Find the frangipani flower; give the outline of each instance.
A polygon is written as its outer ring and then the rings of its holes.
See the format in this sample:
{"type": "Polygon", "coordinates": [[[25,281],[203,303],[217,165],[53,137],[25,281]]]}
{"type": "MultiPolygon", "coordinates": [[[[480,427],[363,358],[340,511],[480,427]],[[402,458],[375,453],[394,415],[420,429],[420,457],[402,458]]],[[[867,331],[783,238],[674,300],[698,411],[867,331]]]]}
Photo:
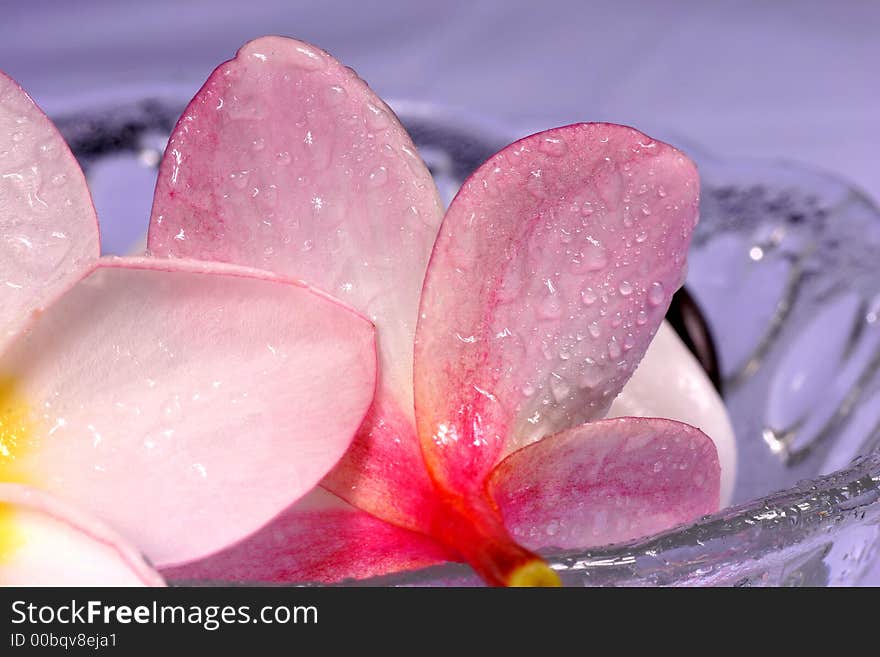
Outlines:
{"type": "Polygon", "coordinates": [[[0,73],[0,526],[0,583],[161,583],[138,556],[140,550],[159,568],[203,557],[246,537],[315,486],[345,452],[375,393],[376,362],[374,328],[366,318],[335,300],[296,281],[241,267],[182,260],[100,259],[98,225],[83,175],[61,136],[17,84],[0,73]]]}
{"type": "Polygon", "coordinates": [[[271,36],[250,43],[214,72],[186,110],[172,136],[160,170],[149,237],[151,255],[226,261],[306,279],[365,313],[378,326],[379,380],[373,405],[350,450],[317,490],[248,540],[206,560],[166,571],[172,579],[333,580],[377,574],[451,559],[467,561],[491,584],[552,584],[559,579],[533,551],[545,547],[587,547],[646,535],[715,510],[719,502],[719,462],[712,440],[697,429],[672,420],[636,418],[600,420],[641,359],[683,277],[687,247],[698,216],[698,177],[693,165],[683,154],[628,127],[584,123],[533,135],[502,150],[472,174],[444,216],[430,176],[397,118],[352,71],[309,44],[271,36]]]}

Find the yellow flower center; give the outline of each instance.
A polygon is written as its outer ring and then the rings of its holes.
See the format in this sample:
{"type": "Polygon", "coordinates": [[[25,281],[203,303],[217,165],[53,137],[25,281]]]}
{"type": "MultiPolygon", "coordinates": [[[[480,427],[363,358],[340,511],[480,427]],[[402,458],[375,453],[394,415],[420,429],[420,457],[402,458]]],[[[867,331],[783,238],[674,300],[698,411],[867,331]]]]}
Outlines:
{"type": "MultiPolygon", "coordinates": [[[[13,553],[23,544],[24,538],[15,523],[15,510],[11,505],[4,503],[0,503],[0,565],[8,559],[12,557],[13,553]]],[[[0,585],[3,584],[2,578],[0,578],[0,585]]]]}
{"type": "Polygon", "coordinates": [[[7,482],[23,483],[25,478],[21,466],[21,461],[33,438],[29,408],[23,398],[19,393],[15,379],[8,377],[0,377],[0,481],[7,482]]]}
{"type": "MultiPolygon", "coordinates": [[[[29,449],[33,434],[31,427],[30,412],[26,403],[18,391],[15,379],[8,377],[0,377],[0,482],[24,483],[26,479],[20,463],[25,451],[29,449]]],[[[15,524],[15,510],[10,504],[0,503],[0,563],[11,557],[12,553],[21,545],[23,539],[15,524]]]]}

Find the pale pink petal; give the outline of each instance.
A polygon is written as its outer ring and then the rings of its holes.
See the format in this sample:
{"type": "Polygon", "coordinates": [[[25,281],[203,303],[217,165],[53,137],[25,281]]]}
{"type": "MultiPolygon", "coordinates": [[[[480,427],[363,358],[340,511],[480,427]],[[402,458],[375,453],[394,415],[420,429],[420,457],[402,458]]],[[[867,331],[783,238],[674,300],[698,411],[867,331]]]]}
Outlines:
{"type": "Polygon", "coordinates": [[[378,326],[380,366],[377,407],[355,441],[358,447],[328,482],[340,496],[402,524],[409,522],[407,515],[398,513],[390,502],[411,496],[403,506],[420,504],[418,492],[430,484],[423,472],[417,484],[363,474],[385,468],[371,459],[377,451],[413,472],[422,470],[414,437],[412,413],[412,346],[422,280],[442,212],[434,182],[398,119],[355,73],[315,46],[283,37],[265,37],[246,44],[234,59],[219,66],[186,109],[171,138],[160,171],[148,237],[152,255],[190,257],[231,262],[303,278],[365,313],[378,326]],[[401,424],[402,430],[391,433],[380,426],[401,424]]]}
{"type": "Polygon", "coordinates": [[[579,124],[539,133],[509,146],[482,165],[465,184],[446,214],[427,274],[422,300],[415,352],[415,391],[417,422],[425,456],[434,475],[456,490],[479,482],[502,455],[551,433],[602,416],[639,362],[682,279],[691,232],[697,220],[698,180],[694,164],[678,151],[631,128],[608,124],[579,124]]]}
{"type": "Polygon", "coordinates": [[[332,583],[348,579],[360,579],[433,565],[454,559],[448,551],[424,535],[396,527],[350,505],[331,493],[319,487],[284,512],[269,525],[244,541],[210,557],[185,565],[163,569],[163,573],[169,581],[178,582],[296,583],[313,582],[332,583]]]}
{"type": "Polygon", "coordinates": [[[28,317],[84,271],[100,253],[99,236],[96,216],[83,174],[67,145],[52,123],[17,84],[0,71],[0,345],[10,338],[28,317]]]}
{"type": "Polygon", "coordinates": [[[491,474],[490,491],[501,510],[507,528],[515,538],[530,548],[585,548],[636,539],[687,522],[718,510],[720,475],[717,454],[711,439],[694,427],[665,419],[620,418],[589,423],[551,436],[511,454],[491,474]]]}
{"type": "Polygon", "coordinates": [[[147,565],[140,553],[102,523],[41,491],[17,484],[0,483],[0,586],[164,586],[162,578],[147,565]]]}
{"type": "Polygon", "coordinates": [[[0,359],[4,396],[0,408],[15,421],[12,463],[5,466],[16,478],[45,488],[87,508],[132,539],[158,566],[182,562],[212,553],[258,529],[317,483],[344,453],[371,403],[375,380],[374,328],[367,320],[338,302],[297,282],[279,280],[264,272],[184,260],[105,260],[45,311],[0,359]]]}

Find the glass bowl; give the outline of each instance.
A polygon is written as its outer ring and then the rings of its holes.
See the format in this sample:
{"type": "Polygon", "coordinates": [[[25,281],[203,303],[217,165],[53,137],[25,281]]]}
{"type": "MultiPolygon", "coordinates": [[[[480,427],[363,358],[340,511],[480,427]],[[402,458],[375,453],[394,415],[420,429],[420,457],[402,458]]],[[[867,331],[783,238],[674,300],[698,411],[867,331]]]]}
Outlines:
{"type": "MultiPolygon", "coordinates": [[[[623,545],[579,551],[551,551],[545,555],[567,585],[843,585],[857,583],[880,549],[880,281],[875,268],[880,248],[880,212],[866,196],[831,175],[788,162],[716,158],[680,138],[652,131],[652,135],[679,146],[698,162],[702,178],[701,221],[693,240],[687,286],[702,308],[718,350],[725,399],[738,437],[738,476],[733,505],[690,525],[623,545]]],[[[127,253],[143,242],[158,162],[184,99],[150,97],[53,116],[86,171],[101,220],[105,253],[127,253]]],[[[449,201],[465,177],[490,155],[519,136],[491,122],[425,104],[392,102],[434,175],[444,200],[449,201]]],[[[480,585],[480,581],[466,566],[447,565],[346,584],[371,585],[480,585]]]]}

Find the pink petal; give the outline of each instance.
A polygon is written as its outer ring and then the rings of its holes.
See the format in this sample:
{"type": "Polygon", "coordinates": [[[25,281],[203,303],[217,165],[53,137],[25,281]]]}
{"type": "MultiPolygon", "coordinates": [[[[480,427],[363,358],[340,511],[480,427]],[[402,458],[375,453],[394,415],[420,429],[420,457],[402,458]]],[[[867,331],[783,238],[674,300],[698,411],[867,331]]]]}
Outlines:
{"type": "Polygon", "coordinates": [[[718,453],[721,475],[721,507],[728,505],[732,497],[736,471],[736,439],[724,402],[701,366],[669,324],[663,321],[639,366],[612,405],[608,417],[636,416],[641,417],[660,417],[680,421],[698,428],[712,439],[718,453]]]}
{"type": "Polygon", "coordinates": [[[698,180],[694,165],[680,152],[627,127],[608,124],[580,124],[539,133],[511,145],[485,163],[467,181],[447,212],[429,267],[422,299],[415,355],[415,396],[419,433],[432,473],[456,490],[479,482],[500,456],[552,432],[602,416],[640,360],[682,278],[689,239],[697,218],[698,180]]]}
{"type": "Polygon", "coordinates": [[[16,484],[0,483],[0,585],[9,586],[164,586],[162,578],[149,567],[138,552],[102,523],[41,491],[16,484]]]}
{"type": "Polygon", "coordinates": [[[672,420],[640,418],[620,418],[595,422],[561,432],[510,454],[491,474],[490,489],[513,536],[532,550],[546,547],[583,548],[621,542],[649,535],[716,511],[719,503],[720,473],[717,454],[711,439],[695,428],[672,420]]]}
{"type": "Polygon", "coordinates": [[[188,261],[120,260],[103,261],[48,309],[0,359],[0,369],[7,377],[0,406],[20,427],[12,436],[15,477],[48,489],[87,508],[131,538],[158,566],[182,562],[212,553],[250,534],[312,488],[344,453],[371,403],[375,379],[374,331],[369,322],[341,304],[300,284],[242,268],[188,261]]]}
{"type": "Polygon", "coordinates": [[[64,140],[51,122],[15,82],[0,72],[0,343],[5,342],[28,317],[84,271],[100,253],[99,236],[96,216],[82,172],[64,140]]]}
{"type": "Polygon", "coordinates": [[[400,523],[411,522],[399,507],[419,506],[421,491],[430,485],[422,467],[412,419],[412,344],[424,272],[442,214],[435,184],[398,119],[355,73],[315,46],[283,37],[265,37],[244,45],[235,58],[217,68],[187,108],[171,138],[160,170],[149,235],[149,247],[153,255],[190,257],[236,263],[303,278],[364,312],[379,329],[380,377],[376,408],[354,442],[356,447],[328,482],[333,490],[350,501],[400,523]],[[389,478],[385,462],[401,463],[419,482],[389,478]]]}
{"type": "Polygon", "coordinates": [[[410,412],[406,414],[389,394],[377,394],[370,411],[346,454],[323,481],[322,485],[357,507],[399,526],[430,533],[431,527],[438,512],[436,490],[427,472],[410,412]]]}
{"type": "Polygon", "coordinates": [[[178,567],[167,568],[162,572],[169,580],[188,582],[317,582],[330,583],[353,578],[360,579],[424,567],[453,559],[450,553],[426,536],[396,527],[349,505],[328,491],[318,488],[286,511],[271,524],[244,541],[208,558],[178,567]]]}

